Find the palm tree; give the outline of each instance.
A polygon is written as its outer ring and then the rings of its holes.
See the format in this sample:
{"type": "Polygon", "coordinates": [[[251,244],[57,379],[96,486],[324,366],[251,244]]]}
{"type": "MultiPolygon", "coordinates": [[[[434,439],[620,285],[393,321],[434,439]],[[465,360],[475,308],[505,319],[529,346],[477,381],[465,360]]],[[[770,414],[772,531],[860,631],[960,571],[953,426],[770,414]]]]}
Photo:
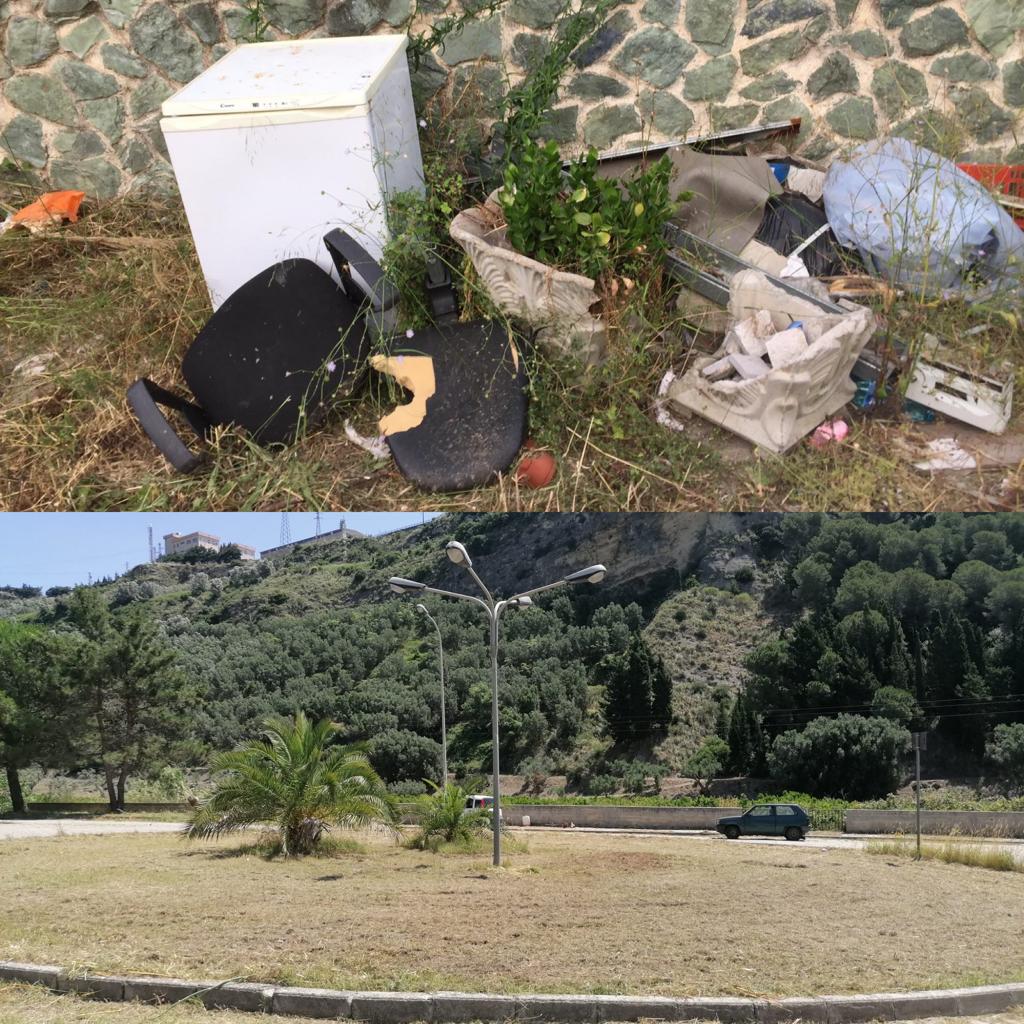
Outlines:
{"type": "Polygon", "coordinates": [[[466,810],[466,792],[456,785],[447,784],[442,788],[431,782],[435,792],[425,799],[417,810],[420,830],[413,842],[419,849],[430,849],[441,843],[467,842],[487,828],[489,821],[489,813],[486,809],[466,810]]]}
{"type": "Polygon", "coordinates": [[[394,806],[384,784],[360,748],[329,745],[340,727],[326,719],[314,724],[301,711],[293,719],[273,716],[264,721],[264,738],[247,742],[241,749],[215,756],[210,769],[220,777],[213,795],[194,812],[184,834],[189,839],[216,838],[261,822],[275,824],[281,836],[281,851],[284,855],[312,853],[331,824],[351,828],[377,826],[396,833],[394,806]]]}

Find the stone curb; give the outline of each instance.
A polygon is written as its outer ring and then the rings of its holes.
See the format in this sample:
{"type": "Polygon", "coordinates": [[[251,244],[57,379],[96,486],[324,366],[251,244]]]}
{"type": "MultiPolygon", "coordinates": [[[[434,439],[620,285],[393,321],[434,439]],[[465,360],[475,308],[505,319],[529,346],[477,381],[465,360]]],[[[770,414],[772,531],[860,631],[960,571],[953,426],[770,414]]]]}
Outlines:
{"type": "Polygon", "coordinates": [[[969,1016],[998,1013],[1024,1004],[1024,983],[905,993],[885,993],[849,996],[792,997],[770,1000],[739,998],[691,998],[563,995],[510,995],[452,992],[356,992],[238,982],[195,981],[144,976],[71,975],[59,966],[0,961],[0,980],[39,984],[58,992],[72,992],[106,1001],[139,1001],[164,1005],[193,997],[210,1009],[218,1008],[336,1020],[355,1020],[378,1024],[466,1024],[470,1021],[575,1024],[603,1024],[607,1022],[716,1020],[724,1024],[787,1024],[798,1021],[814,1024],[862,1024],[869,1021],[892,1021],[944,1016],[969,1016]]]}

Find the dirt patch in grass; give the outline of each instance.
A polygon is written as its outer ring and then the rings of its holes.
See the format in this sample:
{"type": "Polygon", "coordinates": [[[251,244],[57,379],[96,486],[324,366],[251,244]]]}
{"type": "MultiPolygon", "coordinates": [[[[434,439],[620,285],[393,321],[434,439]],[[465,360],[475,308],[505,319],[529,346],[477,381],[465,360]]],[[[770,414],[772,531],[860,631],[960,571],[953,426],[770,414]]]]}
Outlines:
{"type": "MultiPolygon", "coordinates": [[[[622,342],[608,366],[587,372],[531,354],[531,433],[537,444],[554,452],[560,469],[553,485],[539,491],[520,488],[512,475],[488,487],[458,494],[430,494],[411,485],[389,461],[377,462],[344,436],[345,419],[367,436],[397,399],[377,377],[360,397],[338,403],[325,423],[288,449],[261,449],[233,430],[219,431],[212,441],[208,466],[189,477],[173,473],[142,433],[126,407],[125,389],[141,375],[181,389],[180,359],[209,314],[208,298],[181,207],[119,201],[88,209],[82,222],[46,238],[7,233],[0,243],[0,508],[20,510],[336,508],[386,510],[429,509],[479,511],[778,509],[920,510],[1022,507],[1024,484],[1019,467],[954,479],[917,474],[894,445],[919,435],[898,413],[855,417],[849,442],[821,452],[802,444],[783,459],[765,456],[697,418],[679,434],[655,424],[651,404],[663,374],[684,364],[691,349],[679,322],[622,342]],[[14,366],[35,355],[44,359],[38,376],[10,376],[14,366]]],[[[34,189],[0,181],[0,199],[13,209],[34,198],[34,189]]],[[[994,320],[983,344],[999,348],[1005,326],[994,320]]]]}
{"type": "Polygon", "coordinates": [[[900,990],[1024,979],[1024,877],[870,856],[858,851],[765,847],[653,837],[533,833],[526,853],[512,855],[500,871],[478,856],[434,856],[366,838],[368,853],[337,858],[268,862],[257,856],[217,857],[218,847],[193,846],[169,836],[83,837],[8,843],[0,847],[0,957],[88,968],[206,978],[247,977],[256,980],[346,988],[675,994],[785,995],[900,990]]]}

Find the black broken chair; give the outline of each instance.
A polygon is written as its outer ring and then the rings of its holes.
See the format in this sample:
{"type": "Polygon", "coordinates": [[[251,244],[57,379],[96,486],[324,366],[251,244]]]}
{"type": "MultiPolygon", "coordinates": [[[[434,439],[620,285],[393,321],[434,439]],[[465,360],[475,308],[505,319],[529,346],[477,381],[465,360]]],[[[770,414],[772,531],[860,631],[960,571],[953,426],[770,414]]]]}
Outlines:
{"type": "Polygon", "coordinates": [[[311,425],[322,417],[333,397],[353,393],[364,380],[371,347],[376,350],[372,362],[400,382],[408,379],[414,402],[393,412],[386,438],[399,469],[414,482],[434,490],[464,489],[484,483],[511,464],[525,437],[527,397],[521,345],[499,324],[487,321],[459,324],[451,281],[441,275],[427,284],[439,326],[419,331],[411,337],[393,334],[395,294],[377,263],[346,233],[337,228],[323,239],[339,272],[341,287],[311,260],[293,259],[273,265],[240,287],[220,306],[187,349],[181,371],[196,400],[191,401],[143,378],[128,388],[128,403],[148,436],[176,469],[189,473],[202,464],[158,407],[177,410],[200,439],[208,439],[213,428],[223,424],[241,425],[260,444],[291,443],[303,423],[311,425]]]}
{"type": "Polygon", "coordinates": [[[447,271],[435,262],[429,269],[427,287],[436,327],[391,337],[370,363],[412,393],[412,402],[399,407],[380,421],[387,442],[400,472],[421,486],[436,491],[464,490],[486,483],[512,463],[526,437],[528,401],[523,339],[498,320],[459,321],[454,289],[447,271]]]}
{"type": "Polygon", "coordinates": [[[327,244],[341,275],[341,288],[313,260],[291,259],[270,266],[240,287],[216,310],[189,347],[182,362],[182,374],[196,400],[190,401],[142,378],[128,388],[128,403],[147,434],[176,470],[190,473],[202,463],[159,409],[161,405],[179,412],[199,438],[207,441],[213,428],[223,424],[241,425],[260,445],[292,442],[302,422],[316,423],[335,394],[354,391],[366,373],[367,339],[363,312],[364,294],[348,272],[348,265],[363,266],[373,262],[358,243],[343,232],[334,232],[327,244]]]}

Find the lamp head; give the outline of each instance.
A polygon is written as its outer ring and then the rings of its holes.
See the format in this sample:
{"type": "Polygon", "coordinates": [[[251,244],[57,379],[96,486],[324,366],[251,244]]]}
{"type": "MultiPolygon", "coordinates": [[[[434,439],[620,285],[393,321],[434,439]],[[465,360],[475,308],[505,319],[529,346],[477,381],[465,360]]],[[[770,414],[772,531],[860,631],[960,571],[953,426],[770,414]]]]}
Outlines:
{"type": "Polygon", "coordinates": [[[523,596],[512,599],[507,603],[511,606],[518,607],[528,607],[532,606],[534,602],[530,596],[523,596]]]}
{"type": "Polygon", "coordinates": [[[601,582],[604,578],[607,570],[604,565],[598,564],[572,573],[564,577],[564,583],[578,583],[582,582],[595,583],[601,582]]]}
{"type": "Polygon", "coordinates": [[[427,608],[422,604],[418,603],[415,607],[418,611],[425,614],[429,614],[427,608]]]}
{"type": "Polygon", "coordinates": [[[446,544],[445,550],[450,560],[454,563],[468,568],[472,568],[472,561],[465,547],[459,542],[455,541],[451,541],[446,544]]]}
{"type": "Polygon", "coordinates": [[[399,577],[391,577],[388,582],[390,589],[397,594],[402,594],[420,591],[426,589],[426,584],[399,577]]]}

